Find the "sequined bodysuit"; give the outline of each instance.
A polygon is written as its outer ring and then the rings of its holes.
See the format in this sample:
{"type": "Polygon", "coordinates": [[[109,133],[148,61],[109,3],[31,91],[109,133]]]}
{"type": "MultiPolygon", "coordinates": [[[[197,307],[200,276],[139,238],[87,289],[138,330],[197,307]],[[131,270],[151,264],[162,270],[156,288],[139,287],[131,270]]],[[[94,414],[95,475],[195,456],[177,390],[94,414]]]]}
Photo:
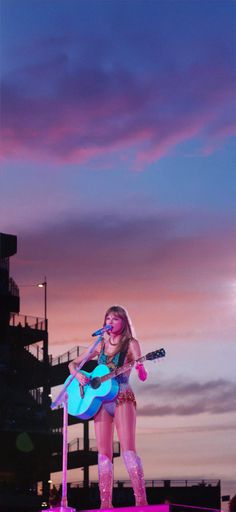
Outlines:
{"type": "MultiPolygon", "coordinates": [[[[136,408],[136,403],[135,396],[130,386],[129,381],[130,371],[129,371],[119,375],[119,376],[115,377],[119,385],[119,391],[117,396],[113,400],[109,401],[104,401],[103,406],[110,415],[114,416],[115,412],[115,408],[125,402],[133,402],[136,408]]],[[[104,364],[108,366],[112,370],[123,365],[123,361],[121,365],[122,358],[124,362],[125,354],[123,354],[123,359],[121,356],[121,352],[115,354],[111,360],[110,356],[106,355],[104,351],[105,346],[103,345],[100,353],[98,359],[98,364],[104,364]]]]}

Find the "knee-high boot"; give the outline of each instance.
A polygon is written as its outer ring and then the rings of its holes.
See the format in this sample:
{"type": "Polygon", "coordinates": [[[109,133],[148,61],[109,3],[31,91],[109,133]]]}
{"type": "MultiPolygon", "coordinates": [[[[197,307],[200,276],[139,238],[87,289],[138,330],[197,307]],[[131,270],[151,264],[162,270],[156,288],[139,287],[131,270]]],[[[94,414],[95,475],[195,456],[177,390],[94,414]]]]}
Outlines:
{"type": "Polygon", "coordinates": [[[110,459],[106,455],[100,454],[98,456],[98,467],[99,485],[101,504],[101,509],[112,508],[112,501],[113,479],[113,465],[110,459]]]}
{"type": "Polygon", "coordinates": [[[135,498],[135,502],[136,506],[143,506],[148,504],[147,501],[146,494],[145,483],[142,465],[141,459],[138,456],[134,451],[129,450],[122,453],[123,459],[131,481],[133,487],[135,498]]]}

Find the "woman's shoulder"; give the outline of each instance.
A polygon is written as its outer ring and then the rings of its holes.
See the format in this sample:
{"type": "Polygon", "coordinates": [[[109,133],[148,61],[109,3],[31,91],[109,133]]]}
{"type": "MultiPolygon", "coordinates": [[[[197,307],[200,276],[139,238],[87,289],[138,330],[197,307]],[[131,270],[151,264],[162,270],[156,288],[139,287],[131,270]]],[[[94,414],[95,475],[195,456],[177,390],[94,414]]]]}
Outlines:
{"type": "Polygon", "coordinates": [[[140,343],[136,338],[132,337],[129,342],[129,348],[130,346],[132,347],[136,347],[140,345],[140,343]]]}
{"type": "Polygon", "coordinates": [[[132,337],[129,342],[127,357],[132,360],[135,359],[140,356],[140,344],[138,340],[136,338],[132,337]]]}

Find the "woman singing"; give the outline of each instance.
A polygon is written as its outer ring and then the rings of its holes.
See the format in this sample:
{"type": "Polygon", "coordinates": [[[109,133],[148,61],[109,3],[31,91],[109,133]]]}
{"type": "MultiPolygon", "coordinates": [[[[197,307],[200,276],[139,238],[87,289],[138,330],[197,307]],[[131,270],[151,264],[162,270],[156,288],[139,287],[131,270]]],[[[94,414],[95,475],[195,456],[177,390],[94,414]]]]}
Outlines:
{"type": "MultiPolygon", "coordinates": [[[[126,467],[134,490],[136,505],[142,506],[147,504],[145,485],[142,464],[140,459],[136,452],[135,439],[136,417],[136,400],[129,383],[130,370],[116,377],[119,387],[118,395],[111,401],[104,402],[94,418],[98,455],[98,466],[99,486],[102,509],[112,507],[113,471],[113,434],[115,426],[120,444],[123,458],[126,467]]],[[[104,333],[101,341],[90,355],[89,359],[98,358],[98,364],[105,364],[112,370],[125,364],[136,360],[142,356],[139,343],[133,336],[131,323],[125,309],[120,306],[112,306],[106,312],[103,326],[110,325],[112,330],[104,333]]],[[[89,352],[89,348],[69,364],[70,373],[75,374],[77,367],[89,352]]],[[[147,372],[142,364],[137,363],[135,367],[141,380],[146,380],[147,372]]],[[[75,375],[80,384],[85,385],[89,380],[86,376],[79,372],[75,375]]]]}

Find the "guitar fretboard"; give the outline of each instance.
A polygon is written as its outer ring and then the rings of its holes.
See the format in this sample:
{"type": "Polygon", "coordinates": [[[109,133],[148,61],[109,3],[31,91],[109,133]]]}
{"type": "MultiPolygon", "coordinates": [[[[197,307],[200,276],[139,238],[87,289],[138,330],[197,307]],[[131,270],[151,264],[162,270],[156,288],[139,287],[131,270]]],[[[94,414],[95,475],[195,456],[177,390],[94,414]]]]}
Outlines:
{"type": "Polygon", "coordinates": [[[146,360],[146,356],[144,356],[138,359],[127,363],[121,367],[119,367],[114,370],[108,374],[101,377],[101,382],[103,382],[116,377],[123,373],[124,373],[133,367],[135,363],[139,362],[140,363],[141,363],[146,360]]]}

